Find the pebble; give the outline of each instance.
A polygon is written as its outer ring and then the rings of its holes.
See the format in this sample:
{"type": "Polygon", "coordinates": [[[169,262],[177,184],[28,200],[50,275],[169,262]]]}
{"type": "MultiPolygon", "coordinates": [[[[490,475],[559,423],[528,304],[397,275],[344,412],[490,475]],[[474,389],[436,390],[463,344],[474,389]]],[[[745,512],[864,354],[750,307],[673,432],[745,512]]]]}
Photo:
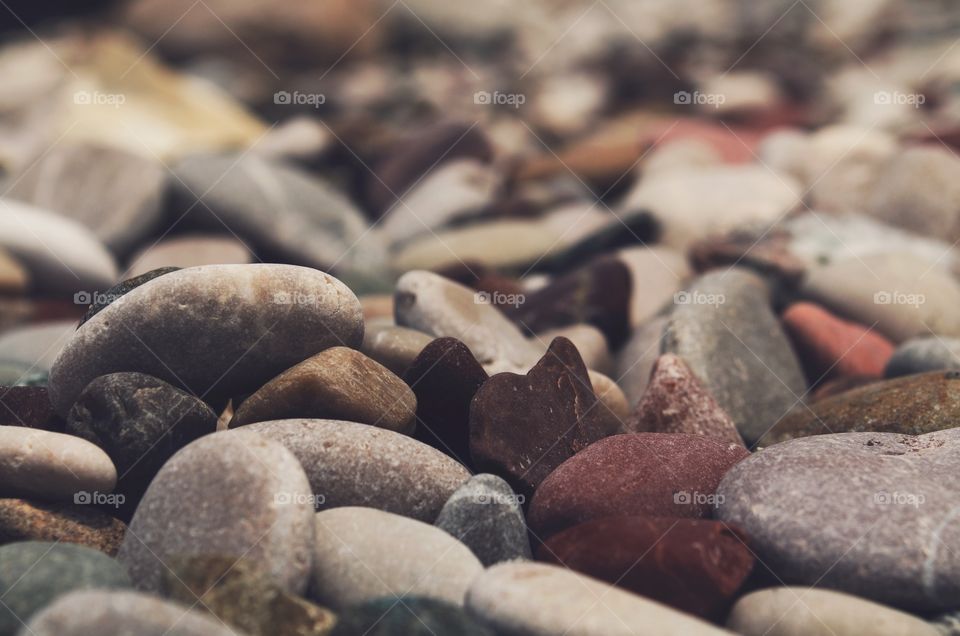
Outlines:
{"type": "Polygon", "coordinates": [[[0,426],[0,497],[35,498],[58,501],[71,501],[78,493],[87,492],[110,493],[117,482],[117,472],[109,456],[94,444],[71,435],[16,426],[0,426]]]}
{"type": "Polygon", "coordinates": [[[49,399],[47,388],[38,386],[0,386],[0,426],[19,426],[57,432],[63,432],[64,423],[54,411],[49,399]]]}
{"type": "Polygon", "coordinates": [[[588,369],[610,376],[613,372],[613,358],[606,338],[602,332],[593,325],[579,323],[565,327],[547,330],[537,334],[536,339],[547,346],[543,347],[545,353],[549,344],[557,337],[564,337],[570,340],[576,347],[588,369]]]}
{"type": "Polygon", "coordinates": [[[648,386],[654,366],[662,351],[664,332],[668,322],[666,316],[654,318],[635,330],[633,335],[621,351],[617,358],[616,376],[629,404],[636,404],[643,398],[648,386]]]}
{"type": "Polygon", "coordinates": [[[20,295],[28,288],[29,282],[29,275],[22,265],[16,260],[4,249],[0,249],[0,294],[7,295],[20,295]]]}
{"type": "Polygon", "coordinates": [[[593,390],[599,403],[598,407],[604,410],[609,418],[613,418],[618,422],[622,423],[630,416],[630,407],[625,395],[613,379],[589,368],[588,374],[593,390]]]}
{"type": "Polygon", "coordinates": [[[632,433],[650,432],[655,433],[679,433],[703,435],[728,443],[744,446],[743,440],[738,431],[734,422],[692,372],[680,357],[672,354],[666,354],[659,357],[654,365],[645,394],[625,423],[626,429],[632,433]]]}
{"type": "Polygon", "coordinates": [[[314,539],[313,518],[313,499],[307,478],[295,456],[278,443],[246,431],[215,433],[201,438],[182,449],[166,462],[151,483],[135,512],[118,558],[127,568],[137,588],[146,591],[159,591],[165,562],[180,555],[209,554],[246,558],[265,567],[273,578],[286,590],[299,594],[305,589],[311,564],[310,551],[314,539]]]}
{"type": "Polygon", "coordinates": [[[682,252],[662,246],[626,248],[620,251],[616,256],[629,268],[631,279],[630,308],[630,325],[633,330],[650,320],[666,305],[672,301],[675,293],[681,291],[684,284],[691,274],[690,267],[682,252]]]}
{"type": "Polygon", "coordinates": [[[503,371],[524,372],[540,357],[536,345],[528,342],[521,331],[495,307],[485,302],[483,298],[466,287],[427,271],[411,271],[400,277],[396,285],[395,306],[397,324],[424,332],[437,337],[455,337],[466,345],[489,374],[503,371]]]}
{"type": "Polygon", "coordinates": [[[135,634],[139,636],[239,636],[236,632],[217,620],[189,606],[170,602],[151,595],[128,591],[97,590],[79,591],[64,595],[35,615],[24,629],[32,636],[89,636],[93,634],[135,634]]]}
{"type": "Polygon", "coordinates": [[[495,375],[485,382],[476,393],[470,408],[470,454],[476,469],[502,476],[521,494],[529,497],[547,475],[563,462],[595,441],[622,431],[622,425],[609,411],[597,407],[599,401],[594,393],[587,371],[574,345],[568,339],[556,338],[539,362],[524,376],[508,373],[495,375]]]}
{"type": "Polygon", "coordinates": [[[0,202],[0,247],[16,259],[28,272],[32,291],[43,294],[62,295],[106,289],[116,281],[118,273],[114,258],[90,230],[73,220],[26,204],[3,198],[0,202]]]}
{"type": "Polygon", "coordinates": [[[363,424],[329,420],[304,420],[300,419],[258,423],[249,425],[236,432],[253,431],[286,447],[298,458],[305,469],[315,496],[318,509],[346,506],[366,506],[433,523],[446,501],[471,476],[464,467],[444,454],[405,435],[363,424]]]}
{"type": "Polygon", "coordinates": [[[400,597],[408,594],[433,598],[461,606],[471,581],[483,571],[483,566],[468,548],[445,532],[426,523],[375,509],[359,507],[345,507],[319,512],[316,516],[316,536],[311,593],[317,601],[338,611],[351,605],[390,595],[400,597]]]}
{"type": "Polygon", "coordinates": [[[331,347],[292,367],[267,383],[239,405],[229,426],[234,428],[257,422],[299,418],[346,420],[371,425],[406,434],[412,433],[416,425],[417,400],[415,394],[402,380],[387,369],[358,351],[345,347],[331,347]]]}
{"type": "Polygon", "coordinates": [[[745,441],[751,445],[800,400],[806,389],[803,373],[789,342],[770,306],[769,289],[762,279],[751,272],[734,268],[723,272],[711,272],[700,277],[686,290],[678,295],[669,316],[663,339],[662,353],[673,353],[682,358],[733,420],[745,441]]]}
{"type": "Polygon", "coordinates": [[[125,295],[134,289],[158,277],[177,271],[179,268],[169,267],[162,267],[119,282],[106,291],[90,298],[93,302],[89,303],[88,308],[78,325],[81,326],[95,315],[111,304],[121,299],[125,295]]]}
{"type": "Polygon", "coordinates": [[[444,505],[434,525],[455,537],[469,548],[485,567],[504,561],[532,558],[522,506],[525,501],[524,497],[515,494],[506,481],[492,474],[479,474],[473,476],[456,491],[444,505]]]}
{"type": "Polygon", "coordinates": [[[0,358],[12,362],[16,361],[28,366],[29,373],[50,370],[60,351],[66,346],[76,329],[76,322],[71,320],[26,325],[5,331],[0,336],[0,358]]]}
{"type": "Polygon", "coordinates": [[[349,607],[339,614],[337,624],[329,636],[355,636],[359,634],[370,636],[493,636],[494,633],[466,614],[461,607],[428,597],[404,596],[399,598],[389,597],[369,601],[349,607]]]}
{"type": "MultiPolygon", "coordinates": [[[[382,365],[402,378],[420,354],[435,338],[420,331],[390,324],[376,325],[367,323],[360,351],[371,359],[382,365]]],[[[393,310],[391,302],[390,314],[392,319],[393,310]]]]}
{"type": "Polygon", "coordinates": [[[914,616],[855,596],[831,590],[801,587],[779,587],[756,591],[740,598],[733,608],[726,622],[728,628],[744,636],[858,636],[865,633],[874,636],[939,636],[938,631],[933,626],[914,616]]]}
{"type": "Polygon", "coordinates": [[[256,260],[250,249],[243,241],[231,236],[220,236],[212,234],[190,234],[188,235],[165,238],[147,247],[131,257],[126,275],[130,277],[136,277],[159,268],[170,267],[185,268],[208,265],[229,264],[248,264],[256,260]]]}
{"type": "Polygon", "coordinates": [[[721,618],[751,572],[754,562],[747,536],[719,522],[710,520],[632,516],[597,518],[551,536],[537,551],[538,560],[566,567],[688,613],[712,620],[721,618]]]}
{"type": "Polygon", "coordinates": [[[86,588],[130,588],[130,581],[120,564],[102,553],[92,549],[67,543],[30,541],[10,544],[0,547],[0,588],[3,602],[0,606],[0,635],[9,636],[19,633],[35,633],[21,630],[21,626],[28,622],[32,623],[32,617],[58,597],[69,592],[86,588]]]}
{"type": "Polygon", "coordinates": [[[687,636],[704,636],[730,633],[712,625],[643,597],[632,594],[591,578],[560,567],[536,563],[505,563],[489,568],[472,583],[467,596],[467,611],[501,634],[532,636],[553,636],[558,633],[573,636],[635,636],[638,625],[651,634],[683,634],[687,636]]]}
{"type": "Polygon", "coordinates": [[[44,541],[76,544],[95,549],[111,556],[116,554],[124,537],[126,526],[120,521],[95,508],[66,504],[7,498],[0,500],[0,544],[24,541],[44,541]]]}
{"type": "Polygon", "coordinates": [[[216,265],[188,269],[162,276],[126,294],[123,303],[113,303],[80,328],[60,354],[50,374],[49,391],[57,411],[65,416],[84,387],[96,377],[114,372],[135,371],[151,375],[202,396],[232,395],[252,391],[283,370],[333,345],[358,346],[362,339],[363,325],[359,303],[353,293],[336,279],[313,269],[286,265],[216,265]]]}
{"type": "Polygon", "coordinates": [[[529,504],[527,518],[530,529],[541,541],[566,528],[595,519],[612,516],[643,516],[698,518],[710,517],[717,501],[715,494],[721,479],[732,466],[749,455],[743,447],[699,435],[656,433],[637,433],[612,436],[594,443],[564,462],[543,481],[529,504]]]}
{"type": "Polygon", "coordinates": [[[955,427],[960,416],[960,373],[953,371],[936,371],[888,380],[853,389],[819,401],[808,407],[799,407],[785,416],[758,443],[764,447],[793,438],[832,433],[863,432],[878,432],[917,435],[955,427]]]}
{"type": "Polygon", "coordinates": [[[943,338],[935,336],[929,336],[910,339],[900,344],[889,359],[884,372],[885,377],[890,378],[937,370],[953,370],[960,369],[960,338],[943,338]]]}
{"type": "Polygon", "coordinates": [[[954,609],[960,588],[960,570],[954,555],[960,543],[960,527],[953,523],[956,513],[957,483],[944,477],[956,470],[960,430],[956,428],[915,437],[896,433],[844,433],[795,439],[766,448],[735,466],[724,478],[717,492],[721,497],[716,516],[724,522],[736,524],[748,533],[756,558],[787,584],[810,585],[846,592],[906,609],[929,611],[954,609]],[[839,484],[824,496],[823,484],[839,484]]]}

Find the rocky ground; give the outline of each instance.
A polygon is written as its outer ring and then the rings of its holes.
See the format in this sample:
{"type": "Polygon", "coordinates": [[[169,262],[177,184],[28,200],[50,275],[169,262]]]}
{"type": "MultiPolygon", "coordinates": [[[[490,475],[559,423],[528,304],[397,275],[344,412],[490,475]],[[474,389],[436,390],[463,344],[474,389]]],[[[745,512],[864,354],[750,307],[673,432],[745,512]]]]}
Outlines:
{"type": "Polygon", "coordinates": [[[960,12],[947,0],[549,0],[469,2],[432,0],[125,0],[66,6],[47,0],[4,4],[0,21],[0,621],[0,636],[200,635],[281,636],[580,636],[741,634],[745,636],[951,636],[960,632],[960,377],[960,12]]]}

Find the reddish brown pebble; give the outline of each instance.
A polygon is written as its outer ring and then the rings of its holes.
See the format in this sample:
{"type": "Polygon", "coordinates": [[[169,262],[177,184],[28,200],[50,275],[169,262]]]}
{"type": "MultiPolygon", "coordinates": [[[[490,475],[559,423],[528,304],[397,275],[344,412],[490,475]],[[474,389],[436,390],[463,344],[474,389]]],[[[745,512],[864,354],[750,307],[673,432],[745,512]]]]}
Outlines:
{"type": "Polygon", "coordinates": [[[14,387],[0,387],[0,426],[19,426],[47,430],[57,432],[63,432],[64,422],[54,411],[45,387],[18,386],[14,387]]]}
{"type": "Polygon", "coordinates": [[[126,527],[122,522],[91,506],[85,506],[29,501],[21,499],[6,498],[0,500],[0,545],[20,541],[48,541],[73,543],[99,550],[111,556],[115,556],[123,540],[126,527]]]}
{"type": "Polygon", "coordinates": [[[538,560],[561,565],[695,615],[711,619],[720,618],[751,571],[754,563],[745,535],[731,526],[712,520],[633,516],[603,518],[575,526],[551,537],[537,552],[538,560]]]}
{"type": "Polygon", "coordinates": [[[628,432],[688,433],[708,436],[722,441],[745,446],[733,421],[678,355],[664,354],[657,359],[646,392],[626,424],[628,432]]]}
{"type": "Polygon", "coordinates": [[[700,518],[709,517],[715,506],[714,494],[724,474],[736,463],[750,454],[741,446],[723,442],[699,435],[656,433],[636,433],[609,437],[595,443],[562,464],[544,480],[532,499],[528,514],[528,526],[541,541],[571,526],[604,517],[637,515],[700,518]]]}

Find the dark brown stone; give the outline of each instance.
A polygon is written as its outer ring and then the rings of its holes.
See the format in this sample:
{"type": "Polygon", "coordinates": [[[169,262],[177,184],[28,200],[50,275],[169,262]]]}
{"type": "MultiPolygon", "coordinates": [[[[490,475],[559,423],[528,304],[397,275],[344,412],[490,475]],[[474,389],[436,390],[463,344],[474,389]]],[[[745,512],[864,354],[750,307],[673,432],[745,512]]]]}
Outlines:
{"type": "Polygon", "coordinates": [[[126,527],[122,522],[93,507],[5,498],[0,500],[0,545],[20,541],[47,541],[73,543],[99,550],[111,556],[116,554],[123,540],[126,527]]]}
{"type": "Polygon", "coordinates": [[[689,259],[694,268],[701,272],[717,268],[726,268],[733,265],[743,266],[764,275],[770,276],[789,286],[794,286],[801,280],[806,270],[804,262],[791,253],[789,247],[790,238],[786,233],[773,231],[760,239],[753,234],[741,231],[721,236],[712,237],[698,242],[689,248],[689,259]]]}
{"type": "Polygon", "coordinates": [[[0,426],[20,426],[58,432],[63,432],[64,422],[54,411],[46,387],[22,386],[0,387],[0,426]]]}

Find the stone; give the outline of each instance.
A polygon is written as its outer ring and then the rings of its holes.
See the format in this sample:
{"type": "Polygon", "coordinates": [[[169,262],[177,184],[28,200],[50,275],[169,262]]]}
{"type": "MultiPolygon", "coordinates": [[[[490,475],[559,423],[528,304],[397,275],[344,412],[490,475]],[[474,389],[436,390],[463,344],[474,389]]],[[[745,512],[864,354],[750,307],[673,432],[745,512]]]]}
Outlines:
{"type": "Polygon", "coordinates": [[[483,571],[483,566],[468,548],[445,532],[426,523],[375,509],[358,507],[343,507],[316,513],[316,540],[313,553],[314,560],[311,593],[318,602],[339,611],[349,606],[385,596],[399,597],[408,594],[433,598],[461,607],[468,587],[473,579],[483,571]]]}
{"type": "Polygon", "coordinates": [[[632,417],[626,420],[625,427],[631,433],[651,432],[656,433],[679,433],[703,435],[725,442],[745,446],[734,422],[692,372],[680,357],[672,354],[664,354],[657,359],[645,394],[634,410],[632,417]]]}
{"type": "Polygon", "coordinates": [[[762,279],[749,271],[733,268],[723,272],[711,272],[696,279],[686,291],[678,293],[663,336],[662,353],[673,353],[682,358],[733,420],[746,443],[752,444],[800,400],[806,389],[803,373],[788,340],[770,306],[769,289],[762,279]]]}
{"type": "Polygon", "coordinates": [[[797,302],[788,307],[781,316],[784,327],[804,367],[808,381],[812,385],[818,384],[824,379],[855,376],[879,378],[894,350],[891,342],[865,325],[849,322],[841,319],[813,303],[797,302]]]}
{"type": "Polygon", "coordinates": [[[19,633],[23,624],[29,622],[34,615],[60,596],[69,592],[86,588],[130,588],[130,581],[120,564],[102,553],[89,548],[65,543],[30,541],[10,544],[0,547],[0,594],[3,598],[3,603],[0,607],[0,635],[9,636],[19,633]]]}
{"type": "Polygon", "coordinates": [[[354,636],[361,633],[367,636],[394,636],[398,635],[415,636],[494,636],[493,632],[471,617],[459,606],[431,598],[403,596],[399,598],[389,597],[369,601],[346,609],[338,615],[337,624],[330,636],[354,636]]]}
{"type": "Polygon", "coordinates": [[[537,563],[503,563],[488,569],[472,583],[467,596],[467,611],[498,633],[534,636],[551,636],[557,634],[576,636],[634,636],[639,625],[648,633],[679,634],[694,636],[730,634],[710,624],[651,600],[630,593],[564,568],[537,563]]]}
{"type": "MultiPolygon", "coordinates": [[[[158,277],[178,270],[178,268],[170,267],[165,267],[150,271],[135,277],[123,280],[106,291],[89,297],[90,303],[84,315],[80,321],[78,327],[82,325],[95,315],[111,304],[121,299],[128,292],[158,277]]],[[[86,301],[88,298],[77,298],[77,300],[86,301]]]]}
{"type": "Polygon", "coordinates": [[[714,496],[721,479],[731,467],[750,454],[741,446],[700,435],[669,433],[635,433],[613,436],[596,442],[563,463],[546,478],[534,494],[527,511],[527,521],[532,532],[542,541],[569,527],[595,519],[613,516],[637,516],[703,518],[710,517],[718,498],[714,496]]]}
{"type": "Polygon", "coordinates": [[[630,416],[630,408],[625,395],[613,379],[603,374],[590,369],[588,373],[591,385],[599,403],[598,407],[606,412],[607,416],[614,419],[622,424],[630,416]]]}
{"type": "Polygon", "coordinates": [[[61,350],[66,346],[76,329],[76,322],[72,320],[59,320],[57,321],[26,325],[5,331],[0,337],[0,358],[10,361],[18,361],[27,365],[30,372],[49,371],[61,350]]]}
{"type": "Polygon", "coordinates": [[[674,294],[680,291],[691,274],[690,267],[682,252],[666,247],[655,246],[651,247],[635,247],[624,249],[617,254],[617,258],[627,265],[631,275],[630,314],[630,327],[636,329],[651,319],[666,305],[672,301],[674,294]]]}
{"type": "Polygon", "coordinates": [[[116,484],[117,472],[108,455],[94,444],[71,435],[16,426],[0,426],[0,496],[18,498],[37,498],[58,501],[71,501],[78,493],[89,492],[110,493],[116,484]]]}
{"type": "Polygon", "coordinates": [[[888,361],[884,373],[885,377],[890,378],[937,370],[955,370],[960,369],[960,338],[944,338],[933,336],[909,339],[898,346],[888,361]]]}
{"type": "Polygon", "coordinates": [[[40,386],[0,386],[0,426],[20,426],[57,432],[63,432],[64,423],[54,411],[49,399],[47,388],[40,386]]]}
{"type": "Polygon", "coordinates": [[[0,295],[19,295],[26,291],[29,285],[29,275],[25,268],[18,262],[4,249],[0,249],[0,295]]]}
{"type": "MultiPolygon", "coordinates": [[[[373,360],[384,366],[398,376],[403,377],[407,371],[427,345],[435,339],[431,336],[417,330],[393,325],[372,325],[368,323],[365,330],[363,342],[359,350],[373,360]]],[[[390,311],[390,317],[394,316],[391,298],[390,311]]]]}
{"type": "Polygon", "coordinates": [[[757,444],[768,446],[793,438],[834,433],[869,432],[898,433],[908,435],[918,435],[957,426],[960,415],[960,371],[936,371],[872,383],[819,401],[815,404],[794,409],[778,422],[757,444]]]}
{"type": "Polygon", "coordinates": [[[554,468],[593,442],[622,431],[622,424],[603,408],[596,408],[600,403],[594,392],[586,369],[574,345],[567,339],[557,338],[540,361],[524,376],[505,372],[495,375],[481,385],[470,406],[470,454],[476,469],[504,477],[519,494],[529,496],[554,468]]]}
{"type": "Polygon", "coordinates": [[[754,563],[747,537],[735,529],[713,520],[633,516],[597,518],[554,535],[538,548],[537,560],[565,567],[688,613],[714,621],[722,617],[752,570],[754,563]]]}
{"type": "Polygon", "coordinates": [[[576,347],[588,369],[610,376],[613,372],[613,359],[605,336],[600,330],[591,325],[579,323],[565,327],[553,329],[541,332],[535,336],[536,340],[544,345],[544,353],[555,337],[564,337],[570,340],[576,347]]]}
{"type": "Polygon", "coordinates": [[[503,479],[491,474],[479,474],[473,476],[456,491],[445,504],[436,520],[435,525],[455,537],[470,549],[485,567],[504,561],[519,559],[532,559],[531,552],[522,506],[526,500],[521,495],[517,495],[503,479]]]}
{"type": "Polygon", "coordinates": [[[416,439],[449,455],[465,466],[471,465],[469,443],[470,431],[469,422],[471,402],[481,386],[489,377],[465,344],[454,338],[436,338],[424,348],[405,372],[404,379],[417,396],[417,428],[415,434],[416,439]]]}
{"type": "Polygon", "coordinates": [[[397,283],[395,298],[396,321],[398,325],[415,329],[439,337],[455,337],[466,345],[489,374],[504,371],[525,371],[539,358],[536,346],[528,341],[517,327],[495,307],[485,303],[483,299],[468,288],[427,271],[410,271],[401,276],[397,283]]]}
{"type": "Polygon", "coordinates": [[[852,595],[826,589],[799,587],[778,587],[755,591],[739,599],[725,622],[728,628],[744,636],[855,636],[869,634],[877,636],[939,636],[938,631],[933,626],[914,616],[852,595]]]}
{"type": "Polygon", "coordinates": [[[237,636],[237,633],[219,621],[189,606],[173,603],[150,595],[129,591],[97,590],[77,591],[60,597],[35,615],[25,628],[31,636],[87,636],[91,634],[136,634],[140,636],[161,636],[175,634],[179,636],[237,636]]]}
{"type": "Polygon", "coordinates": [[[126,276],[135,277],[157,269],[169,267],[186,268],[207,265],[232,264],[248,264],[254,262],[255,258],[250,249],[244,242],[232,236],[221,236],[213,234],[190,234],[165,238],[147,247],[131,257],[126,276]]]}
{"type": "Polygon", "coordinates": [[[471,475],[463,466],[442,453],[405,435],[363,424],[329,420],[284,420],[252,424],[235,431],[239,433],[249,430],[282,444],[298,458],[306,470],[318,509],[352,506],[370,507],[432,523],[447,500],[471,475]]]}
{"type": "Polygon", "coordinates": [[[45,541],[80,545],[98,550],[112,556],[116,554],[123,539],[126,526],[120,521],[97,509],[75,505],[15,499],[0,499],[0,544],[25,541],[45,541]]]}
{"type": "Polygon", "coordinates": [[[330,611],[284,590],[274,582],[268,573],[247,560],[215,555],[207,555],[173,559],[163,574],[163,588],[165,595],[172,600],[200,611],[204,610],[215,616],[218,620],[251,636],[271,636],[275,634],[294,636],[327,636],[337,619],[330,611]]]}
{"type": "Polygon", "coordinates": [[[118,272],[113,257],[90,230],[73,220],[26,204],[3,198],[0,202],[0,247],[16,259],[28,272],[30,279],[30,289],[37,294],[66,295],[84,291],[90,292],[110,287],[116,280],[118,272]]]}
{"type": "Polygon", "coordinates": [[[230,424],[231,429],[263,421],[303,418],[345,420],[371,425],[406,434],[412,433],[416,425],[417,400],[412,390],[398,377],[381,365],[356,350],[346,347],[331,347],[290,368],[268,382],[239,405],[230,424]]]}
{"type": "Polygon", "coordinates": [[[703,272],[713,269],[726,269],[731,267],[740,266],[753,271],[787,289],[795,289],[804,277],[807,267],[806,263],[790,251],[790,236],[788,232],[777,228],[761,231],[737,231],[708,237],[692,245],[689,250],[689,258],[696,271],[703,272]]]}
{"type": "Polygon", "coordinates": [[[848,391],[868,385],[878,381],[874,378],[854,377],[838,378],[840,379],[826,381],[811,392],[806,403],[812,404],[848,391]]]}
{"type": "Polygon", "coordinates": [[[954,522],[958,492],[957,482],[943,478],[956,470],[960,429],[955,428],[917,436],[874,432],[822,435],[792,440],[766,448],[737,465],[725,476],[716,493],[721,497],[716,518],[743,528],[751,538],[751,547],[759,560],[786,584],[817,585],[910,610],[928,612],[954,608],[960,588],[960,573],[955,555],[960,544],[960,528],[954,522]],[[823,483],[839,484],[824,497],[823,483]]]}
{"type": "Polygon", "coordinates": [[[289,367],[333,345],[358,346],[362,339],[363,326],[359,302],[346,286],[329,275],[308,268],[285,265],[216,265],[191,268],[160,277],[125,294],[122,303],[111,304],[82,326],[62,350],[50,374],[49,391],[58,413],[66,414],[82,390],[95,378],[113,372],[131,371],[149,374],[205,398],[229,397],[251,391],[289,367]]]}
{"type": "Polygon", "coordinates": [[[295,115],[280,122],[266,133],[250,150],[260,155],[272,159],[288,160],[309,165],[315,161],[322,160],[325,154],[330,152],[336,142],[335,134],[322,122],[308,115],[295,115]]]}
{"type": "Polygon", "coordinates": [[[302,593],[306,587],[311,565],[310,551],[314,538],[312,496],[307,478],[296,457],[280,444],[247,431],[234,431],[207,435],[186,446],[165,463],[148,488],[135,512],[118,558],[127,568],[137,588],[146,591],[159,591],[165,562],[175,557],[210,554],[245,558],[264,567],[282,588],[293,593],[302,593]]]}
{"type": "Polygon", "coordinates": [[[37,160],[13,176],[13,183],[8,196],[73,219],[90,229],[114,254],[125,255],[158,229],[162,220],[162,204],[168,178],[165,166],[156,158],[97,143],[75,142],[54,145],[37,160]]]}
{"type": "Polygon", "coordinates": [[[163,465],[180,449],[201,436],[215,432],[217,424],[217,415],[207,404],[192,395],[156,378],[142,373],[122,372],[97,377],[82,391],[67,417],[65,432],[91,442],[104,450],[113,462],[119,475],[117,493],[124,495],[125,509],[131,514],[151,481],[163,465]]]}
{"type": "Polygon", "coordinates": [[[623,388],[628,404],[637,404],[643,397],[647,389],[655,363],[660,357],[663,344],[664,331],[668,322],[666,316],[660,316],[652,319],[635,330],[633,335],[621,351],[617,358],[617,364],[616,375],[619,379],[618,384],[623,388]]]}

